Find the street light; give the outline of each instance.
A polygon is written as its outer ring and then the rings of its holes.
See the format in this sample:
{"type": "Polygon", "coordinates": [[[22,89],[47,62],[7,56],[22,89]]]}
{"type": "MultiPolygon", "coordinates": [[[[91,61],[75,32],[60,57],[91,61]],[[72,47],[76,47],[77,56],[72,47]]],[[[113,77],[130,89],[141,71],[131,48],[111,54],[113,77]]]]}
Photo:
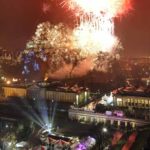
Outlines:
{"type": "Polygon", "coordinates": [[[103,133],[106,133],[108,131],[106,127],[103,127],[102,130],[103,133]]]}
{"type": "Polygon", "coordinates": [[[104,146],[105,135],[108,131],[109,130],[105,127],[103,127],[100,133],[100,141],[101,139],[100,148],[99,146],[100,150],[103,150],[104,146]]]}
{"type": "Polygon", "coordinates": [[[7,83],[5,84],[10,85],[11,83],[11,81],[9,80],[5,82],[7,83]]]}

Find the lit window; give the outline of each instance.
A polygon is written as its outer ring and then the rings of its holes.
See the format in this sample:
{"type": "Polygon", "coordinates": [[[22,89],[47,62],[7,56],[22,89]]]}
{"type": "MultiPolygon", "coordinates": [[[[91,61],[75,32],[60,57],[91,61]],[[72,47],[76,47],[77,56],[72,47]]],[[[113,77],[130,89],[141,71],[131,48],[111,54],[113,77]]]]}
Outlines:
{"type": "Polygon", "coordinates": [[[117,98],[117,102],[122,102],[122,99],[121,98],[117,98]]]}

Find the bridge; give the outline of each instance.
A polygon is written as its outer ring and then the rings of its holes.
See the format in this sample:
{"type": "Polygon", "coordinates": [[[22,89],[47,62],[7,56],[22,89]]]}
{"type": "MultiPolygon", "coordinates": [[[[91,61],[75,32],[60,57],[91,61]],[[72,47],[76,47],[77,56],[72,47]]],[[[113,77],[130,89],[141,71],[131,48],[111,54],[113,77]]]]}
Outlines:
{"type": "Polygon", "coordinates": [[[68,114],[69,112],[69,118],[75,120],[89,122],[104,123],[105,125],[106,121],[108,124],[108,122],[112,125],[116,123],[117,123],[118,128],[122,123],[126,128],[129,124],[132,128],[135,128],[137,126],[141,126],[150,124],[150,122],[143,120],[128,118],[124,117],[110,116],[100,113],[95,113],[91,111],[86,111],[78,109],[69,109],[68,114]]]}

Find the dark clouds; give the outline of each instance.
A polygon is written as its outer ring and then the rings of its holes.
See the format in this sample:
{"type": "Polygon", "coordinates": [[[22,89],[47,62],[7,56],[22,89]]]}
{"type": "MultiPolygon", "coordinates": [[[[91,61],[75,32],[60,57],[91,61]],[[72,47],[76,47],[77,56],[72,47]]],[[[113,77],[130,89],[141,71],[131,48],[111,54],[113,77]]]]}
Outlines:
{"type": "MultiPolygon", "coordinates": [[[[50,11],[46,14],[42,12],[42,8],[43,2],[47,2],[49,0],[0,0],[0,45],[10,50],[23,49],[27,40],[31,37],[35,30],[38,23],[44,21],[49,20],[55,23],[60,22],[64,22],[68,23],[72,21],[71,14],[59,7],[58,3],[52,4],[50,7],[50,11]]],[[[120,38],[123,45],[125,49],[124,53],[127,55],[150,55],[150,0],[133,0],[133,5],[134,9],[128,15],[117,21],[116,32],[120,38]]]]}
{"type": "Polygon", "coordinates": [[[36,5],[36,0],[1,0],[0,3],[0,45],[1,45],[12,50],[13,49],[18,48],[18,49],[23,47],[28,38],[31,36],[35,29],[36,25],[37,24],[39,20],[38,19],[40,15],[40,5],[37,3],[36,5]]]}

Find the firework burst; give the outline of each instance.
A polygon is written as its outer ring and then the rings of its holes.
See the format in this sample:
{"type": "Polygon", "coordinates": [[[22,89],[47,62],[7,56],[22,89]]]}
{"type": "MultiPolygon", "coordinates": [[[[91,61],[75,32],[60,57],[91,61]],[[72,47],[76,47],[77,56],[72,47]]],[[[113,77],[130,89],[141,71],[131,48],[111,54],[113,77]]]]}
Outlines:
{"type": "Polygon", "coordinates": [[[63,6],[67,6],[70,10],[72,10],[77,18],[77,24],[75,29],[74,27],[73,35],[75,40],[73,44],[76,48],[81,49],[86,52],[91,54],[100,52],[98,51],[106,52],[110,52],[115,49],[119,42],[119,39],[115,36],[114,31],[114,18],[120,16],[125,13],[131,8],[130,1],[131,0],[94,0],[90,3],[86,0],[67,0],[69,1],[64,1],[60,4],[63,6]]]}
{"type": "Polygon", "coordinates": [[[81,66],[82,70],[85,68],[85,64],[90,67],[85,71],[94,69],[101,71],[106,71],[111,69],[111,63],[114,59],[118,58],[119,54],[115,52],[117,52],[118,45],[120,44],[119,38],[115,36],[114,28],[114,18],[119,17],[125,14],[131,9],[130,0],[92,0],[89,4],[89,0],[67,0],[59,4],[63,7],[66,7],[73,12],[76,18],[76,24],[73,30],[61,23],[57,25],[53,25],[48,22],[45,22],[38,25],[37,30],[31,41],[27,42],[27,49],[33,49],[37,53],[36,56],[49,64],[49,72],[53,73],[60,70],[63,66],[67,66],[67,71],[69,67],[71,71],[75,74],[73,70],[77,70],[75,68],[81,66]],[[90,64],[83,61],[90,60],[90,64]]]}

